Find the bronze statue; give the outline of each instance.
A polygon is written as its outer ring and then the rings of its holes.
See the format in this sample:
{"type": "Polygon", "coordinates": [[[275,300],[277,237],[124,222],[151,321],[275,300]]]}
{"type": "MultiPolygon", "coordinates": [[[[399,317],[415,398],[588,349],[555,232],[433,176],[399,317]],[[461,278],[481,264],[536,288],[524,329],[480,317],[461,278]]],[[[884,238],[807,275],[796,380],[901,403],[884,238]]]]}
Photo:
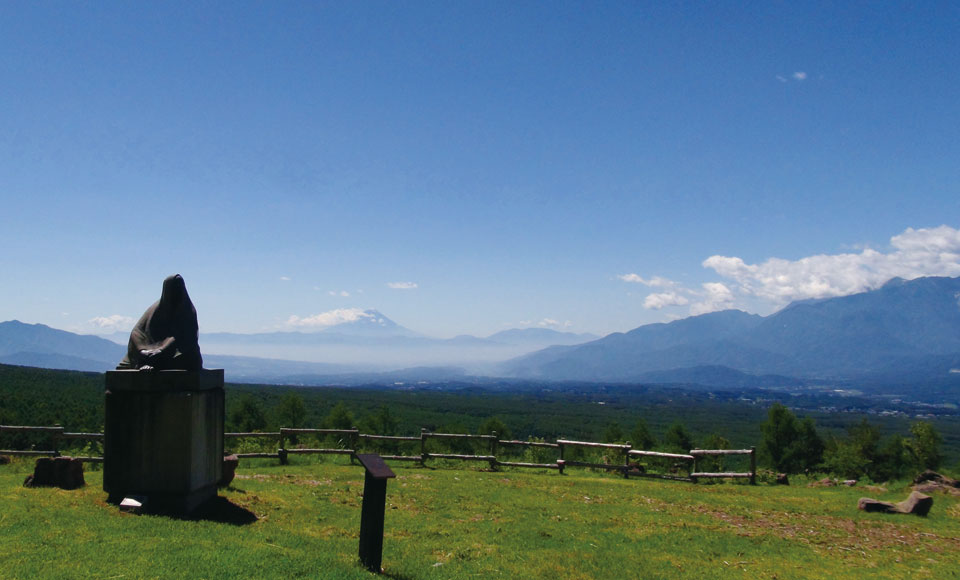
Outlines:
{"type": "Polygon", "coordinates": [[[202,358],[198,343],[198,325],[196,311],[188,295],[183,278],[177,274],[166,278],[163,283],[161,298],[147,309],[132,330],[128,344],[128,353],[116,368],[121,369],[158,370],[185,370],[194,371],[202,369],[202,358]]]}

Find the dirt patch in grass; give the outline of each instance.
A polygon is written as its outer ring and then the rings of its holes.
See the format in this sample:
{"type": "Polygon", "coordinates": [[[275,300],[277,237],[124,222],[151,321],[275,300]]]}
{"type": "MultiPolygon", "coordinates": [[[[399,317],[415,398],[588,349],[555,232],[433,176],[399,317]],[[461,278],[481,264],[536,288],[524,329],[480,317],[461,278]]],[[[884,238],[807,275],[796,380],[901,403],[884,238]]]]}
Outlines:
{"type": "Polygon", "coordinates": [[[920,548],[935,552],[950,551],[960,551],[960,538],[942,536],[932,533],[919,531],[891,522],[864,520],[789,512],[754,510],[748,515],[732,514],[703,505],[696,505],[689,508],[693,512],[711,516],[736,529],[739,536],[749,537],[764,535],[771,535],[812,545],[857,552],[884,549],[893,547],[920,548]]]}
{"type": "Polygon", "coordinates": [[[419,515],[431,511],[426,507],[421,505],[415,497],[393,496],[388,501],[388,505],[389,509],[408,513],[412,515],[419,515]]]}
{"type": "Polygon", "coordinates": [[[291,482],[297,485],[301,485],[313,487],[322,486],[329,486],[333,484],[332,479],[324,479],[320,480],[312,479],[297,479],[291,482]]]}
{"type": "MultiPolygon", "coordinates": [[[[239,480],[267,481],[280,482],[296,485],[301,485],[314,487],[319,486],[331,486],[333,482],[331,478],[317,479],[305,477],[301,477],[291,474],[236,474],[234,479],[239,480]]],[[[347,482],[348,485],[353,484],[358,482],[347,482]]]]}
{"type": "Polygon", "coordinates": [[[633,504],[642,506],[654,512],[662,512],[667,511],[670,506],[668,503],[662,500],[645,496],[639,496],[633,499],[633,504]]]}

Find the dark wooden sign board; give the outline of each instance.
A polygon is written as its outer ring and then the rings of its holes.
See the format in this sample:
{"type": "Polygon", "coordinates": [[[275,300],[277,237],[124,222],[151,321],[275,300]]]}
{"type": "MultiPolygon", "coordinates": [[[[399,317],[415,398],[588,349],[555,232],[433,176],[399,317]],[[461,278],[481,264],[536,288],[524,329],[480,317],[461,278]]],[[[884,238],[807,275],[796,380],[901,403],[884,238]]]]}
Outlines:
{"type": "Polygon", "coordinates": [[[375,479],[381,479],[396,478],[395,473],[389,468],[378,454],[357,454],[356,457],[365,468],[368,474],[375,479]]]}
{"type": "Polygon", "coordinates": [[[359,547],[359,556],[364,566],[369,570],[375,573],[381,573],[386,486],[387,479],[396,477],[395,473],[389,468],[378,454],[356,454],[357,458],[365,468],[365,480],[363,498],[361,510],[361,523],[359,547]]]}

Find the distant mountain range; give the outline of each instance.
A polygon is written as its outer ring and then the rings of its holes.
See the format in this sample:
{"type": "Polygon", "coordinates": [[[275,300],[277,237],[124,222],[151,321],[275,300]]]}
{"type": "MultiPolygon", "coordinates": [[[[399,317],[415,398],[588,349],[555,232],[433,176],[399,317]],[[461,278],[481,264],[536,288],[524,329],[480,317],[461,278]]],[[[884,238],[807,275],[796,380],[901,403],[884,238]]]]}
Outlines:
{"type": "Polygon", "coordinates": [[[428,337],[401,326],[376,310],[365,310],[354,320],[342,322],[314,332],[278,332],[245,334],[235,333],[204,333],[202,340],[209,344],[333,344],[385,344],[408,345],[466,344],[495,346],[502,345],[536,345],[540,347],[557,344],[577,344],[600,338],[595,335],[563,332],[542,328],[510,329],[482,338],[469,335],[462,335],[449,339],[440,339],[428,337]]]}
{"type": "Polygon", "coordinates": [[[500,332],[485,338],[463,335],[447,339],[431,338],[403,327],[376,310],[366,310],[353,320],[334,325],[318,332],[277,332],[248,334],[228,333],[201,333],[200,341],[203,352],[262,358],[296,360],[320,363],[346,365],[365,372],[376,372],[411,367],[462,367],[474,372],[482,372],[488,365],[552,345],[578,344],[599,338],[594,335],[568,333],[539,328],[517,329],[500,332]]]}
{"type": "MultiPolygon", "coordinates": [[[[430,338],[399,325],[377,310],[367,310],[359,313],[351,320],[314,332],[226,333],[200,333],[200,343],[207,368],[225,368],[228,380],[252,382],[285,382],[313,384],[335,380],[342,383],[353,383],[358,376],[385,381],[387,374],[405,378],[418,372],[435,379],[440,376],[461,377],[469,371],[475,373],[491,364],[554,344],[574,344],[596,339],[595,335],[569,333],[540,328],[506,330],[485,338],[463,335],[448,339],[430,338]]],[[[125,354],[128,331],[101,337],[75,334],[41,325],[9,321],[0,323],[0,363],[88,371],[112,370],[125,354]]]]}
{"type": "MultiPolygon", "coordinates": [[[[432,338],[403,327],[378,311],[372,309],[363,311],[353,320],[346,321],[313,331],[282,331],[255,333],[227,333],[223,332],[201,333],[201,342],[210,345],[297,345],[314,344],[395,345],[434,346],[438,345],[515,346],[530,346],[541,348],[551,345],[563,345],[578,344],[597,339],[597,334],[562,332],[545,328],[529,328],[504,330],[486,337],[462,335],[447,339],[432,338]]],[[[125,346],[130,332],[116,332],[99,336],[125,346]]]]}
{"type": "Polygon", "coordinates": [[[952,369],[960,369],[960,278],[930,278],[911,280],[893,279],[877,290],[843,297],[795,302],[767,318],[734,310],[710,313],[665,324],[649,324],[625,333],[616,333],[582,345],[552,347],[506,362],[498,368],[500,375],[529,379],[633,382],[684,376],[692,368],[731,369],[752,375],[776,375],[812,380],[850,380],[898,376],[924,380],[960,378],[952,369]]]}
{"type": "MultiPolygon", "coordinates": [[[[373,309],[353,321],[337,325],[320,332],[282,332],[251,334],[202,333],[200,339],[207,368],[225,368],[229,381],[305,384],[460,380],[469,375],[540,381],[562,381],[696,384],[717,387],[768,387],[851,381],[864,385],[934,385],[942,394],[960,391],[960,278],[928,278],[911,280],[893,279],[879,289],[843,297],[795,302],[767,317],[734,310],[715,312],[668,323],[651,324],[601,338],[538,328],[506,330],[483,338],[466,335],[447,339],[432,339],[406,329],[373,309]]],[[[43,326],[11,321],[0,323],[0,363],[91,371],[111,370],[122,357],[126,346],[97,337],[79,335],[43,326]]]]}
{"type": "Polygon", "coordinates": [[[14,365],[101,372],[115,367],[125,354],[126,348],[115,343],[95,336],[80,335],[38,324],[27,324],[15,320],[0,323],[0,363],[14,365]]]}

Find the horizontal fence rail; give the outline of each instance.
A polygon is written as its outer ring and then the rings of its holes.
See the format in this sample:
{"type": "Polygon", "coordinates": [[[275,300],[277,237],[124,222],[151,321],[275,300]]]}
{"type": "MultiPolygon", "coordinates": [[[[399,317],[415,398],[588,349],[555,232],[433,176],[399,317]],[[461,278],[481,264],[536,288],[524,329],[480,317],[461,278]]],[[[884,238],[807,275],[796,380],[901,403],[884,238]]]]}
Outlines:
{"type": "Polygon", "coordinates": [[[225,438],[280,438],[280,432],[228,432],[223,434],[225,438]]]}
{"type": "MultiPolygon", "coordinates": [[[[485,462],[494,470],[499,466],[556,470],[563,474],[565,467],[582,467],[621,472],[624,477],[646,477],[696,482],[706,478],[745,478],[756,484],[756,448],[729,450],[694,449],[687,454],[662,452],[633,449],[630,443],[605,443],[560,439],[555,442],[511,440],[500,440],[496,433],[485,435],[450,433],[434,433],[422,428],[419,436],[398,436],[360,433],[357,428],[338,429],[283,428],[273,432],[231,432],[223,434],[225,440],[264,439],[277,440],[277,452],[238,452],[237,458],[258,458],[277,459],[283,464],[288,464],[288,455],[330,454],[355,456],[361,441],[400,444],[419,444],[419,453],[411,455],[380,453],[384,460],[417,462],[424,466],[430,459],[485,462]],[[555,462],[515,461],[497,458],[501,447],[519,447],[529,449],[557,449],[558,456],[555,462]],[[429,439],[476,442],[485,448],[486,453],[435,452],[427,449],[429,439]],[[710,466],[723,465],[716,459],[735,455],[749,455],[750,471],[698,470],[707,460],[710,466]],[[337,447],[287,446],[300,436],[340,437],[337,447]],[[650,473],[639,463],[640,458],[669,463],[670,473],[650,473]],[[582,453],[576,450],[604,451],[602,462],[583,460],[582,453]]],[[[61,442],[68,440],[103,441],[103,433],[66,432],[62,426],[14,426],[0,425],[0,434],[47,434],[54,449],[0,450],[0,455],[21,456],[60,456],[61,442]]],[[[84,462],[103,462],[103,457],[75,457],[84,462]]]]}
{"type": "Polygon", "coordinates": [[[630,455],[639,456],[652,457],[677,459],[693,461],[694,459],[693,455],[669,453],[640,450],[635,450],[631,449],[629,452],[630,455]]]}
{"type": "Polygon", "coordinates": [[[358,436],[362,439],[376,440],[393,441],[420,441],[421,437],[403,436],[395,436],[379,435],[365,434],[361,434],[358,436]]]}
{"type": "Polygon", "coordinates": [[[560,446],[556,443],[531,441],[509,440],[500,440],[498,445],[512,445],[534,447],[557,448],[560,446]]]}

